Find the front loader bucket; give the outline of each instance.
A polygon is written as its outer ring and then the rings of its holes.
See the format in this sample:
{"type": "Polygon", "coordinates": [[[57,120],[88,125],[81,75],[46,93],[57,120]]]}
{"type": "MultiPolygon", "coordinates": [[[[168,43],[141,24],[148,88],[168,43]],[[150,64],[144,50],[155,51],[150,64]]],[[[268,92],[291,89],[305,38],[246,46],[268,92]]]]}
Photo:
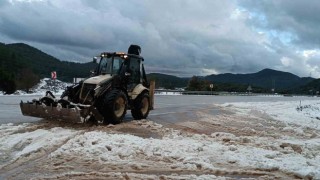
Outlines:
{"type": "Polygon", "coordinates": [[[63,120],[69,122],[82,122],[81,113],[81,109],[77,108],[61,108],[50,106],[40,105],[36,103],[31,103],[29,102],[25,103],[21,101],[20,105],[21,111],[23,115],[28,116],[53,120],[63,120]]]}

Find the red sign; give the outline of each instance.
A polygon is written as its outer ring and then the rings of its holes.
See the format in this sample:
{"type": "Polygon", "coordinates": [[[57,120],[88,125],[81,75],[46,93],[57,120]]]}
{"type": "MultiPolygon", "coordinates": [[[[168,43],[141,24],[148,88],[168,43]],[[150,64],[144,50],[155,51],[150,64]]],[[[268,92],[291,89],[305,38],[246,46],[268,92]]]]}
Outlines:
{"type": "Polygon", "coordinates": [[[51,72],[51,77],[52,79],[56,79],[57,78],[57,74],[56,71],[52,71],[54,72],[51,72]]]}

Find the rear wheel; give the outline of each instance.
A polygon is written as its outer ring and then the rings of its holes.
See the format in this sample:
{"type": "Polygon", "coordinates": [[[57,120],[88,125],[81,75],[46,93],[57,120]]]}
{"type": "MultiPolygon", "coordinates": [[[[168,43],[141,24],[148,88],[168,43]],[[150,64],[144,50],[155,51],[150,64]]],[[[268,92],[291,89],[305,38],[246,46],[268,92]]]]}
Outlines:
{"type": "Polygon", "coordinates": [[[150,99],[148,94],[146,93],[142,93],[144,94],[140,94],[134,101],[133,104],[133,108],[131,109],[131,113],[134,119],[138,120],[147,118],[148,115],[150,110],[150,99]]]}
{"type": "Polygon", "coordinates": [[[122,91],[118,90],[112,90],[112,91],[108,93],[105,97],[102,108],[98,108],[100,109],[100,113],[104,116],[104,124],[112,123],[114,124],[121,123],[126,113],[127,109],[127,100],[126,96],[122,91]]]}

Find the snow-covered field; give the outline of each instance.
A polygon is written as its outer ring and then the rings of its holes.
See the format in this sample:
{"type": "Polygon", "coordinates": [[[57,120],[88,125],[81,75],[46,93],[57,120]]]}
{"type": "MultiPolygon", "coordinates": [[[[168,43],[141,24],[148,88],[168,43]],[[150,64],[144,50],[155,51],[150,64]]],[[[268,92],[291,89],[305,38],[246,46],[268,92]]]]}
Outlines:
{"type": "Polygon", "coordinates": [[[148,120],[132,121],[118,125],[98,126],[75,125],[58,122],[44,122],[29,124],[5,124],[0,126],[0,173],[2,178],[25,179],[23,178],[46,179],[139,179],[235,179],[245,178],[286,179],[301,178],[320,179],[320,101],[310,101],[298,102],[269,102],[227,103],[217,106],[223,113],[213,116],[205,111],[198,111],[194,121],[177,123],[169,126],[160,125],[148,120]]]}

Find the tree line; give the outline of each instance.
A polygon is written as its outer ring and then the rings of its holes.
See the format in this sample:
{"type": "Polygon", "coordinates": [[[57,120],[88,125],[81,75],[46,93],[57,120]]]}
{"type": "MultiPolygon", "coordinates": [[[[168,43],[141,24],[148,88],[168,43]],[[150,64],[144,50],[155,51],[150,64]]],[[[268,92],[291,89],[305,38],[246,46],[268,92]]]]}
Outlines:
{"type": "MultiPolygon", "coordinates": [[[[250,85],[249,84],[245,85],[241,84],[229,83],[213,82],[200,77],[194,76],[189,80],[187,87],[186,86],[186,90],[191,91],[211,91],[210,84],[213,84],[213,86],[212,90],[214,91],[218,91],[237,92],[247,92],[250,85]]],[[[264,93],[268,92],[268,90],[260,87],[253,86],[251,92],[260,93],[264,93]]]]}

